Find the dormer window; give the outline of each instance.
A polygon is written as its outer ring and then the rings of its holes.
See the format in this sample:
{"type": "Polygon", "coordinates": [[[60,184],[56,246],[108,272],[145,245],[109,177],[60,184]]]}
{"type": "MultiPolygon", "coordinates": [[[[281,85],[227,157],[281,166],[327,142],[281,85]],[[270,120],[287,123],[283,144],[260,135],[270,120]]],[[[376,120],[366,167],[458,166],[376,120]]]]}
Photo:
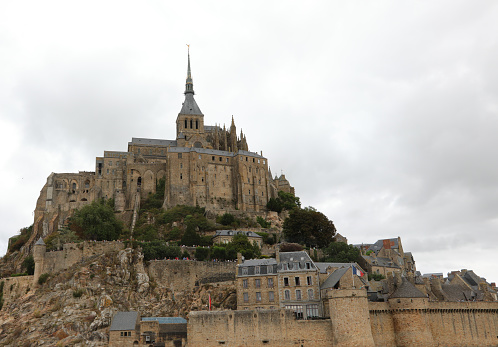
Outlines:
{"type": "Polygon", "coordinates": [[[260,274],[260,266],[256,266],[255,269],[255,274],[260,274]]]}
{"type": "Polygon", "coordinates": [[[242,275],[248,275],[248,268],[247,267],[243,267],[242,270],[242,275]]]}

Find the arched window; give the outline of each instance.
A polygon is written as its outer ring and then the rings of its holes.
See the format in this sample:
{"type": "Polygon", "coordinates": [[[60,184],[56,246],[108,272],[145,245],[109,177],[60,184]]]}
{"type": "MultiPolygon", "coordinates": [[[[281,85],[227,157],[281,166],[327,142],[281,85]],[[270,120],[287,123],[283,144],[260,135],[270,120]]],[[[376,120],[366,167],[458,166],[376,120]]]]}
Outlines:
{"type": "Polygon", "coordinates": [[[73,191],[77,189],[77,187],[76,183],[73,182],[72,185],[72,189],[73,191]]]}
{"type": "Polygon", "coordinates": [[[199,121],[197,119],[196,122],[196,129],[200,128],[198,126],[199,121]]]}
{"type": "Polygon", "coordinates": [[[186,129],[188,126],[188,121],[186,118],[184,121],[184,128],[186,129]]]}
{"type": "Polygon", "coordinates": [[[285,300],[290,300],[290,290],[285,290],[284,292],[284,296],[285,300]]]}
{"type": "Polygon", "coordinates": [[[190,129],[194,128],[193,127],[193,121],[191,118],[190,123],[190,129]]]}
{"type": "Polygon", "coordinates": [[[138,177],[137,182],[137,186],[141,186],[142,182],[142,178],[140,177],[138,177]]]}
{"type": "Polygon", "coordinates": [[[90,182],[91,181],[87,180],[85,182],[85,188],[88,189],[90,184],[90,182]]]}

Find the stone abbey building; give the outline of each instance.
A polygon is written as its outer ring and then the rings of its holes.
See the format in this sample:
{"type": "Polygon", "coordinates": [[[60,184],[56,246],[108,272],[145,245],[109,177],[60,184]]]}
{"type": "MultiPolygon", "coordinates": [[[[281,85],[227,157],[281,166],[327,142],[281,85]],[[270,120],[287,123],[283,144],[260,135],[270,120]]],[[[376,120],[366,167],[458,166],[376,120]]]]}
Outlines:
{"type": "Polygon", "coordinates": [[[250,152],[246,137],[241,131],[238,137],[233,115],[229,129],[215,125],[205,125],[204,115],[195,101],[190,65],[190,55],[188,55],[188,66],[185,90],[185,99],[176,120],[176,139],[172,140],[137,138],[133,138],[128,144],[127,151],[104,151],[104,156],[96,158],[95,172],[81,171],[77,173],[52,173],[41,191],[35,210],[33,241],[54,231],[61,227],[74,210],[99,198],[114,198],[117,211],[131,214],[150,193],[155,193],[157,183],[161,179],[165,178],[164,207],[168,208],[180,204],[200,206],[215,212],[237,210],[256,213],[264,211],[268,200],[276,195],[279,190],[295,193],[284,175],[272,178],[267,159],[261,153],[250,152]]]}

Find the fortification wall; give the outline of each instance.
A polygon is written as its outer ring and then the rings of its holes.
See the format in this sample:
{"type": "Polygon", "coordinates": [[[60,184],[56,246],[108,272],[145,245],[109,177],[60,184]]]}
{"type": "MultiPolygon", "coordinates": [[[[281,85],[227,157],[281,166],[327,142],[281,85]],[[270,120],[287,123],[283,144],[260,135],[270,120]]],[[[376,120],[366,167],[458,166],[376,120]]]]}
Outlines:
{"type": "Polygon", "coordinates": [[[203,262],[188,260],[158,260],[150,262],[147,270],[150,277],[163,287],[169,288],[174,291],[189,291],[197,285],[204,283],[209,283],[227,281],[235,281],[236,262],[203,262]]]}
{"type": "Polygon", "coordinates": [[[427,317],[434,340],[435,344],[439,346],[498,346],[498,302],[429,302],[429,308],[424,313],[427,317]]]}
{"type": "Polygon", "coordinates": [[[125,248],[124,243],[119,241],[112,241],[110,242],[90,242],[72,243],[64,244],[62,251],[47,252],[44,257],[42,273],[52,273],[66,269],[82,260],[93,256],[115,251],[119,251],[125,248]]]}
{"type": "Polygon", "coordinates": [[[391,314],[389,310],[389,306],[387,302],[369,302],[369,307],[370,319],[372,335],[374,340],[375,346],[379,346],[392,347],[396,346],[395,336],[394,325],[391,314]]]}
{"type": "Polygon", "coordinates": [[[245,310],[243,311],[221,311],[209,312],[205,311],[191,312],[187,328],[188,340],[189,345],[196,346],[217,346],[221,345],[234,346],[309,346],[317,347],[333,345],[330,320],[296,320],[292,311],[288,310],[245,310]]]}
{"type": "Polygon", "coordinates": [[[9,277],[1,279],[0,278],[0,282],[4,282],[3,290],[3,294],[4,306],[9,303],[23,296],[33,289],[33,276],[21,276],[19,277],[9,277]]]}

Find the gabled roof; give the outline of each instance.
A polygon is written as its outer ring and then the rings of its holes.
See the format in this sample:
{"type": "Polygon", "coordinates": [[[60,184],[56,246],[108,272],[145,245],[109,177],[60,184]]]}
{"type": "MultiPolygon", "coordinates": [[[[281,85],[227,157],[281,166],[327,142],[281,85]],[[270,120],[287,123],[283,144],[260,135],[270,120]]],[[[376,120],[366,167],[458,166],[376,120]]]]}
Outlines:
{"type": "Polygon", "coordinates": [[[372,265],[384,267],[396,268],[400,268],[397,264],[392,261],[391,259],[382,257],[375,257],[363,255],[361,255],[362,258],[370,264],[372,265]]]}
{"type": "Polygon", "coordinates": [[[403,278],[402,281],[401,285],[399,285],[397,289],[391,294],[390,298],[424,298],[428,297],[424,294],[405,278],[403,278]]]}
{"type": "Polygon", "coordinates": [[[138,316],[138,312],[134,311],[129,311],[131,312],[118,312],[114,315],[112,323],[109,331],[135,330],[138,316]]]}
{"type": "Polygon", "coordinates": [[[350,268],[342,268],[338,269],[328,276],[326,280],[324,281],[320,287],[320,289],[333,288],[340,280],[345,274],[348,270],[350,268]]]}
{"type": "Polygon", "coordinates": [[[44,241],[43,240],[41,236],[35,244],[36,245],[45,245],[44,241]]]}

